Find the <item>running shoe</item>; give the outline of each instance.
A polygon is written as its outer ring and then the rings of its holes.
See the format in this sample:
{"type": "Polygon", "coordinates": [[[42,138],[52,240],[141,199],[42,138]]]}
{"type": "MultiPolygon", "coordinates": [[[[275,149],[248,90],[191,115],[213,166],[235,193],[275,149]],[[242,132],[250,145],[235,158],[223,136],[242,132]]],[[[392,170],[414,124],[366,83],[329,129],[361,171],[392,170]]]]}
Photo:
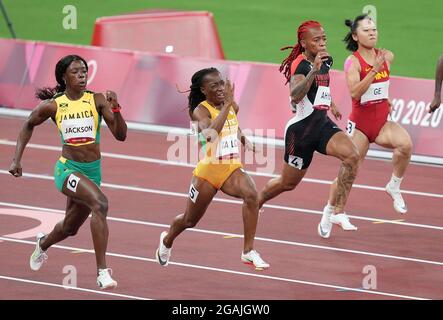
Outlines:
{"type": "Polygon", "coordinates": [[[112,269],[108,268],[104,269],[99,269],[99,274],[97,278],[97,285],[103,290],[109,290],[113,289],[117,287],[117,282],[111,277],[112,273],[112,269]]]}
{"type": "Polygon", "coordinates": [[[330,219],[331,223],[336,224],[341,226],[343,230],[350,231],[354,231],[358,229],[358,228],[350,223],[349,218],[346,214],[347,213],[341,213],[339,214],[331,215],[330,219]]]}
{"type": "Polygon", "coordinates": [[[319,235],[323,238],[329,238],[330,234],[332,230],[332,224],[330,220],[331,214],[332,216],[332,211],[328,210],[328,206],[324,206],[322,218],[318,226],[317,230],[319,235]]]}
{"type": "Polygon", "coordinates": [[[396,211],[401,214],[403,214],[407,212],[407,207],[402,197],[401,193],[399,189],[395,189],[391,187],[390,183],[389,182],[386,186],[386,191],[391,197],[393,201],[393,206],[395,210],[396,211]]]}
{"type": "Polygon", "coordinates": [[[252,250],[247,253],[246,254],[242,252],[241,256],[241,260],[245,263],[252,264],[257,268],[264,268],[262,269],[268,268],[271,266],[267,263],[261,258],[259,253],[255,250],[252,250]]]}
{"type": "Polygon", "coordinates": [[[171,254],[172,248],[168,248],[164,245],[163,240],[167,234],[167,232],[165,231],[161,233],[160,237],[160,241],[158,249],[156,251],[156,259],[159,264],[163,266],[167,266],[168,265],[171,254]]]}
{"type": "Polygon", "coordinates": [[[46,261],[48,257],[46,253],[46,251],[41,250],[40,243],[41,239],[45,237],[45,234],[41,233],[38,233],[36,237],[36,246],[34,251],[30,257],[30,267],[33,271],[37,271],[41,268],[42,264],[46,261]]]}

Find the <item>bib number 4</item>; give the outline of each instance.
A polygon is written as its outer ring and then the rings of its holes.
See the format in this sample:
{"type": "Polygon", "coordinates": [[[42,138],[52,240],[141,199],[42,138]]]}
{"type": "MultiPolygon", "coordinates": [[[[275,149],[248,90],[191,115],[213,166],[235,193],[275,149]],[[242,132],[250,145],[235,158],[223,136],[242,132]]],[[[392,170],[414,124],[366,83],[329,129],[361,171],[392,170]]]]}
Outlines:
{"type": "Polygon", "coordinates": [[[303,166],[303,159],[299,157],[291,155],[289,155],[288,164],[293,167],[298,169],[301,170],[303,166]]]}

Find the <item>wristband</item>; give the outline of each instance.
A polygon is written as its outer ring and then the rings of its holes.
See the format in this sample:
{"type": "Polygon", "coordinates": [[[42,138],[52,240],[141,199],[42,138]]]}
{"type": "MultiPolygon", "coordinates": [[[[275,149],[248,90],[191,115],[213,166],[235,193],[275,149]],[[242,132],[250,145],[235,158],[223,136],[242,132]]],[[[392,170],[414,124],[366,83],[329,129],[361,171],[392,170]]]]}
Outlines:
{"type": "Polygon", "coordinates": [[[111,109],[112,112],[115,113],[119,113],[121,109],[121,106],[119,105],[116,107],[111,109]]]}

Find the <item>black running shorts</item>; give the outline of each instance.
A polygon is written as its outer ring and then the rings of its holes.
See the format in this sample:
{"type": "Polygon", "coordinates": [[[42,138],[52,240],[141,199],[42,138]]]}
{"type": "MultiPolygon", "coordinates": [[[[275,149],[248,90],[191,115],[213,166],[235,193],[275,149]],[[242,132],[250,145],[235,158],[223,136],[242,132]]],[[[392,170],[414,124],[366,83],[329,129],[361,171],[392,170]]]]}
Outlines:
{"type": "Polygon", "coordinates": [[[324,154],[326,154],[326,148],[327,144],[333,135],[342,130],[326,115],[326,111],[316,110],[310,115],[300,121],[294,122],[295,117],[287,123],[285,134],[285,152],[284,159],[289,165],[301,170],[303,169],[307,169],[311,163],[314,151],[324,154]]]}

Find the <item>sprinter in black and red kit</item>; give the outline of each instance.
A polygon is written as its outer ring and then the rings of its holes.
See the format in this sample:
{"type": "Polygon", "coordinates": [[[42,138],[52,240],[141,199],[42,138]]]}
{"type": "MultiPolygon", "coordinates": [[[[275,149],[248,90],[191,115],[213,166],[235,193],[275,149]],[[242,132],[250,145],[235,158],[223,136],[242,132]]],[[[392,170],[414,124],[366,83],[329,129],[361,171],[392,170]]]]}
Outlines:
{"type": "MultiPolygon", "coordinates": [[[[337,199],[336,213],[347,219],[343,211],[350,189],[354,180],[359,156],[357,150],[349,138],[327,115],[327,111],[331,110],[336,119],[340,119],[341,115],[331,98],[329,84],[329,70],[332,64],[332,58],[327,52],[325,31],[318,21],[305,21],[298,28],[297,44],[293,47],[291,53],[283,62],[280,68],[290,86],[290,92],[291,104],[294,109],[295,115],[288,121],[285,131],[285,162],[282,174],[278,177],[270,180],[259,195],[259,206],[283,192],[293,190],[303,178],[312,160],[314,151],[339,158],[342,162],[338,177],[339,195],[337,199]]],[[[317,228],[321,237],[328,238],[332,228],[332,223],[327,219],[323,217],[317,228]]]]}

